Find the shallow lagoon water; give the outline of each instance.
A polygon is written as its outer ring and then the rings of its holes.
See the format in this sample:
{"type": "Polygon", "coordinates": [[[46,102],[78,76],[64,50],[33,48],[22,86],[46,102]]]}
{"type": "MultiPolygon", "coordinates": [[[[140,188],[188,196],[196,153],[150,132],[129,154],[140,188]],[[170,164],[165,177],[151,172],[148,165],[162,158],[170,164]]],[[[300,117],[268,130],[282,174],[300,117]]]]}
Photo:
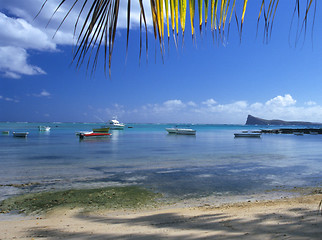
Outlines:
{"type": "Polygon", "coordinates": [[[318,187],[322,185],[322,135],[306,135],[302,136],[273,134],[263,134],[261,139],[234,138],[233,132],[250,129],[259,129],[261,126],[227,125],[192,125],[197,131],[197,136],[169,135],[164,129],[174,125],[158,124],[128,124],[131,128],[111,131],[112,136],[108,138],[79,140],[75,135],[76,131],[89,130],[102,124],[92,123],[0,123],[0,131],[10,130],[10,135],[0,135],[0,200],[18,194],[43,190],[111,186],[118,186],[130,184],[137,184],[162,193],[166,196],[180,198],[199,197],[212,195],[225,196],[232,195],[261,193],[273,189],[290,189],[294,187],[304,187],[311,186],[318,187]],[[12,131],[30,131],[29,136],[25,139],[12,137],[12,131]],[[52,127],[50,132],[38,132],[38,125],[48,125],[52,127]],[[18,184],[28,184],[23,186],[18,184]]]}

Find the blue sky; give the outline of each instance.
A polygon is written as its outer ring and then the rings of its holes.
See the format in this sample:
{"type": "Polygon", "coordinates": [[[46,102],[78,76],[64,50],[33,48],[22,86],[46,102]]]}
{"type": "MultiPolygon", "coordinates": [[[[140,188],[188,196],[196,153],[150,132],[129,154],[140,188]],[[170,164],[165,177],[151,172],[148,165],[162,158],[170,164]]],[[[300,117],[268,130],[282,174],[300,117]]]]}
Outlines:
{"type": "MultiPolygon", "coordinates": [[[[46,29],[47,22],[57,4],[58,0],[51,0],[37,19],[33,19],[42,5],[43,0],[0,0],[0,87],[0,121],[25,121],[96,122],[107,121],[116,115],[121,122],[158,123],[180,122],[187,123],[215,123],[244,124],[248,114],[269,119],[298,120],[322,122],[322,69],[321,24],[319,20],[322,9],[318,4],[313,41],[311,37],[312,18],[309,19],[308,29],[305,41],[301,38],[298,45],[294,47],[297,19],[295,19],[289,43],[291,20],[295,1],[280,2],[269,44],[264,44],[262,36],[264,22],[260,22],[259,33],[256,39],[256,25],[260,4],[253,1],[248,2],[242,41],[240,44],[235,22],[232,22],[229,39],[224,44],[213,42],[209,28],[200,35],[197,27],[196,44],[191,41],[189,13],[187,17],[184,47],[180,38],[178,51],[171,38],[169,49],[166,45],[163,64],[158,45],[154,40],[151,24],[148,35],[149,43],[148,62],[144,51],[139,65],[139,50],[138,7],[136,2],[132,4],[133,12],[132,16],[128,57],[126,62],[126,43],[125,16],[121,14],[119,21],[112,58],[112,78],[106,78],[103,69],[103,60],[99,63],[95,75],[91,77],[84,66],[78,69],[71,63],[73,46],[73,22],[76,12],[71,15],[56,36],[52,37],[66,8],[61,10],[46,29]]],[[[121,11],[126,3],[122,2],[121,11]]],[[[240,8],[237,14],[241,15],[240,8]]]]}

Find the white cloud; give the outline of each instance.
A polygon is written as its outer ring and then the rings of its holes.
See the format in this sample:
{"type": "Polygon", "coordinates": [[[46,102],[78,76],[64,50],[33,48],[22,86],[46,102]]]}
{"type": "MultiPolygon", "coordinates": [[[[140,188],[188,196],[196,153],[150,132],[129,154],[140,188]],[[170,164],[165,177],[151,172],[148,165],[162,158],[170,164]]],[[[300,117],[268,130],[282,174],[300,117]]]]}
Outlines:
{"type": "Polygon", "coordinates": [[[33,94],[33,96],[38,97],[50,97],[51,95],[48,91],[43,89],[39,94],[33,94]]]}
{"type": "Polygon", "coordinates": [[[214,99],[210,98],[212,99],[205,100],[207,101],[202,102],[202,104],[206,105],[211,106],[217,103],[214,99]]]}
{"type": "Polygon", "coordinates": [[[45,72],[39,67],[31,65],[27,63],[27,59],[28,55],[25,49],[18,47],[7,46],[3,47],[0,47],[0,72],[4,73],[4,75],[9,77],[10,76],[13,78],[20,78],[21,75],[32,75],[45,74],[45,72]]]}
{"type": "Polygon", "coordinates": [[[313,101],[309,101],[304,103],[306,104],[304,105],[313,106],[317,104],[317,103],[313,101]]]}
{"type": "MultiPolygon", "coordinates": [[[[278,96],[262,103],[260,102],[249,103],[245,101],[237,101],[230,103],[218,103],[210,105],[202,104],[209,100],[201,101],[199,104],[191,101],[185,102],[179,99],[172,100],[168,100],[160,104],[149,104],[136,108],[132,110],[128,109],[124,106],[122,106],[122,115],[117,115],[122,117],[122,121],[126,121],[126,119],[132,119],[129,121],[140,122],[146,122],[148,118],[148,122],[173,123],[213,123],[244,124],[248,114],[267,119],[279,119],[289,121],[293,121],[297,120],[301,121],[322,122],[322,106],[317,104],[313,105],[308,105],[304,103],[302,106],[297,106],[297,102],[290,94],[286,94],[284,97],[278,96]]],[[[102,119],[110,118],[111,114],[117,110],[115,107],[101,112],[100,113],[102,119]]]]}
{"type": "MultiPolygon", "coordinates": [[[[46,17],[42,16],[35,20],[34,19],[44,0],[1,0],[0,5],[0,9],[6,10],[0,13],[0,29],[3,29],[0,33],[0,73],[3,77],[17,79],[24,75],[32,75],[45,74],[45,71],[41,67],[28,64],[29,50],[46,51],[57,51],[57,43],[62,44],[72,44],[73,40],[72,31],[67,32],[59,31],[55,39],[52,38],[55,32],[55,28],[45,28],[45,24],[48,20],[51,14],[47,14],[46,17]]],[[[48,1],[52,11],[58,2],[57,0],[53,1],[48,1]]],[[[52,21],[56,21],[55,17],[52,21]]]]}
{"type": "Polygon", "coordinates": [[[180,108],[185,106],[181,100],[169,100],[163,103],[163,105],[169,109],[173,109],[180,108]]]}
{"type": "Polygon", "coordinates": [[[278,96],[266,102],[266,105],[271,105],[277,107],[284,107],[294,105],[296,103],[296,99],[295,101],[290,94],[285,94],[285,96],[278,96]]]}
{"type": "Polygon", "coordinates": [[[261,110],[259,109],[263,108],[264,105],[261,103],[257,102],[252,104],[251,103],[250,108],[253,110],[261,110]]]}
{"type": "Polygon", "coordinates": [[[49,50],[56,50],[56,44],[52,42],[48,35],[39,29],[33,26],[25,20],[20,18],[11,18],[0,12],[0,29],[5,29],[5,31],[0,31],[0,46],[12,46],[26,49],[49,50]]]}
{"type": "MultiPolygon", "coordinates": [[[[35,18],[45,0],[0,0],[0,29],[6,29],[0,32],[0,48],[4,48],[19,49],[20,53],[15,60],[15,55],[11,56],[13,66],[9,66],[0,61],[0,74],[4,77],[17,79],[24,75],[31,75],[44,74],[45,71],[39,66],[33,66],[27,63],[29,50],[46,51],[55,51],[59,50],[59,45],[70,45],[75,44],[74,29],[75,25],[75,21],[78,17],[79,12],[83,5],[82,1],[75,5],[73,10],[69,14],[57,33],[55,32],[72,5],[73,1],[66,1],[52,17],[54,11],[62,0],[53,0],[47,1],[40,14],[35,18]],[[49,22],[48,27],[45,26],[49,22]]],[[[140,8],[138,0],[131,3],[131,27],[138,27],[140,20],[140,8]]],[[[121,1],[118,23],[117,28],[126,28],[127,16],[127,1],[121,1]]],[[[149,8],[150,0],[144,0],[143,2],[146,12],[147,25],[151,28],[152,24],[152,18],[149,8]]],[[[84,21],[86,15],[82,14],[80,18],[76,34],[77,35],[81,28],[80,27],[84,21]]],[[[84,14],[89,9],[91,0],[85,7],[84,14]]],[[[2,58],[4,53],[2,51],[0,58],[2,58]]],[[[9,58],[5,54],[4,58],[9,58]]]]}
{"type": "Polygon", "coordinates": [[[188,106],[197,107],[197,104],[194,102],[193,101],[189,101],[187,104],[188,106]]]}
{"type": "Polygon", "coordinates": [[[4,101],[17,103],[20,101],[14,98],[6,97],[0,95],[0,100],[4,100],[4,101]]]}

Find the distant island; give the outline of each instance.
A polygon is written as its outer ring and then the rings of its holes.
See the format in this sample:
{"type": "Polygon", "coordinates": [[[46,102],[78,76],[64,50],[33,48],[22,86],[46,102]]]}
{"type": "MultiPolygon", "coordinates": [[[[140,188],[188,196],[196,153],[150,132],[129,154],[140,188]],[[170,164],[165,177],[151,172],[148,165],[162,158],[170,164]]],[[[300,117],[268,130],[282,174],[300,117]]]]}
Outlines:
{"type": "Polygon", "coordinates": [[[292,121],[274,120],[268,120],[252,116],[253,115],[248,115],[247,120],[245,125],[322,125],[322,123],[318,123],[299,121],[292,121]]]}

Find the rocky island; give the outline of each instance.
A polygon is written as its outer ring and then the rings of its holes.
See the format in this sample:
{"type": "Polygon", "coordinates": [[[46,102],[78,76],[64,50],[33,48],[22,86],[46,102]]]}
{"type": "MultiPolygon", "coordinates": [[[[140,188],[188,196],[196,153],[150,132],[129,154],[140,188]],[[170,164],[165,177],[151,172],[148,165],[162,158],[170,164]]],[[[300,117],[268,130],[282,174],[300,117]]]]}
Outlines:
{"type": "Polygon", "coordinates": [[[284,126],[289,125],[322,125],[322,123],[317,123],[301,121],[291,121],[275,120],[277,119],[272,120],[268,120],[252,116],[253,115],[248,115],[247,120],[245,125],[286,125],[284,126]]]}
{"type": "Polygon", "coordinates": [[[268,125],[277,126],[298,126],[297,128],[287,127],[288,128],[268,129],[261,129],[261,133],[266,133],[285,134],[293,134],[297,133],[304,134],[322,134],[322,123],[318,123],[299,121],[294,121],[272,120],[267,120],[255,117],[251,115],[248,115],[247,120],[245,125],[253,125],[270,126],[268,125]]]}

